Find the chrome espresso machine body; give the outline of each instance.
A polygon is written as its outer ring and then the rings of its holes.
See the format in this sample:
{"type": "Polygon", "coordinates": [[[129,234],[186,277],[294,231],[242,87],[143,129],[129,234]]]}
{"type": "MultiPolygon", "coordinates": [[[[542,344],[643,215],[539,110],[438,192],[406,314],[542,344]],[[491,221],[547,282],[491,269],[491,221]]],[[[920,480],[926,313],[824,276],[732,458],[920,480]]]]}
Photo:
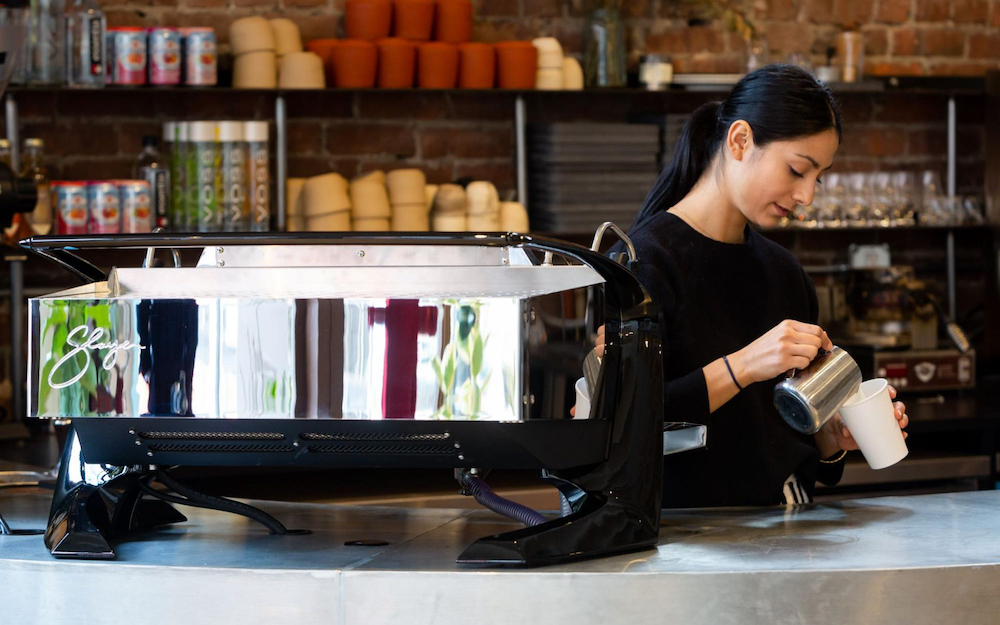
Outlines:
{"type": "Polygon", "coordinates": [[[410,235],[265,233],[257,235],[124,235],[101,237],[35,237],[22,245],[70,269],[86,284],[30,301],[29,414],[35,418],[72,419],[45,539],[56,557],[114,558],[111,541],[129,532],[186,520],[169,503],[147,497],[155,473],[177,466],[416,467],[467,469],[536,469],[565,495],[566,515],[519,531],[481,538],[465,550],[459,562],[536,565],[653,547],[658,538],[663,444],[662,368],[657,310],[629,267],[577,245],[514,234],[410,235]],[[607,347],[587,419],[541,411],[541,395],[564,389],[550,383],[552,353],[566,353],[562,367],[578,376],[590,344],[576,313],[545,322],[554,309],[580,302],[606,326],[607,347]],[[72,251],[100,247],[131,248],[167,248],[204,248],[197,267],[115,268],[107,276],[72,251]]]}

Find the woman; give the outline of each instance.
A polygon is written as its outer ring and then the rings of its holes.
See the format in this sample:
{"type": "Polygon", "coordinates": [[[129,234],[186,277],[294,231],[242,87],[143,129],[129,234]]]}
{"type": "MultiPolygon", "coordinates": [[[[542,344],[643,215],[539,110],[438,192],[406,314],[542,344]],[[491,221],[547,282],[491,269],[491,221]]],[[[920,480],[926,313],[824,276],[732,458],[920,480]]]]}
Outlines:
{"type": "MultiPolygon", "coordinates": [[[[790,370],[805,368],[821,348],[831,349],[830,339],[817,324],[818,301],[812,282],[794,256],[749,227],[771,228],[801,205],[809,205],[823,172],[830,168],[842,137],[839,108],[829,89],[804,70],[793,66],[771,65],[749,74],[736,84],[726,101],[706,104],[696,110],[682,131],[671,162],[650,192],[629,234],[637,250],[639,278],[663,312],[664,405],[666,421],[694,421],[710,426],[707,449],[664,458],[664,507],[782,504],[810,501],[816,480],[832,486],[840,480],[845,452],[858,447],[838,415],[812,437],[794,432],[778,415],[771,400],[775,383],[790,370]]],[[[894,403],[900,428],[909,423],[902,402],[894,403]]],[[[598,352],[603,351],[603,334],[598,337],[598,352]]]]}

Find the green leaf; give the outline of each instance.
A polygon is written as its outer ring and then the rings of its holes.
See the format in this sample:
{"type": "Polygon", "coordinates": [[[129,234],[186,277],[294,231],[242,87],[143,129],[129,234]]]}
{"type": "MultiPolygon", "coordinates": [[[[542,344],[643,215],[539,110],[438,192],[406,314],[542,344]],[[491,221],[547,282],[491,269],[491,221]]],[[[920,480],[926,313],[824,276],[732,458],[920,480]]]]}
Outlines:
{"type": "Polygon", "coordinates": [[[482,369],[482,365],[484,352],[484,343],[480,335],[477,331],[473,340],[470,366],[472,378],[477,378],[482,369]]]}

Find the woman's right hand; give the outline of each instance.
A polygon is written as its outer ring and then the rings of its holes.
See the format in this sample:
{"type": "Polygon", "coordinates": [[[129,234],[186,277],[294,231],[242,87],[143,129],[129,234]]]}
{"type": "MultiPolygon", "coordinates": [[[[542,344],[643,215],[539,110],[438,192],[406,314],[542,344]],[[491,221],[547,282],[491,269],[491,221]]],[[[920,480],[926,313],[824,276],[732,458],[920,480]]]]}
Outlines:
{"type": "Polygon", "coordinates": [[[791,370],[805,368],[816,356],[820,348],[828,350],[833,348],[832,342],[823,329],[818,326],[793,320],[784,320],[765,334],[728,358],[741,385],[770,380],[791,370]]]}

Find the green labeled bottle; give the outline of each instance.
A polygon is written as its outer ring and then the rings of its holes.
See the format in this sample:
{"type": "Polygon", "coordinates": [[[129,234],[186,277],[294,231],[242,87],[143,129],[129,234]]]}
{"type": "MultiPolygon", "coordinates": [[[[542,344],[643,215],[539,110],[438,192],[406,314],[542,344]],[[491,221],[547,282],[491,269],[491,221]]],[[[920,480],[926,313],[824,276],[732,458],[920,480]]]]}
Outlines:
{"type": "Polygon", "coordinates": [[[189,131],[190,147],[194,153],[195,185],[195,215],[188,214],[188,218],[194,217],[195,230],[199,232],[219,232],[222,228],[222,205],[220,201],[224,194],[222,181],[221,153],[218,138],[218,126],[216,122],[201,121],[191,123],[189,131]]]}

